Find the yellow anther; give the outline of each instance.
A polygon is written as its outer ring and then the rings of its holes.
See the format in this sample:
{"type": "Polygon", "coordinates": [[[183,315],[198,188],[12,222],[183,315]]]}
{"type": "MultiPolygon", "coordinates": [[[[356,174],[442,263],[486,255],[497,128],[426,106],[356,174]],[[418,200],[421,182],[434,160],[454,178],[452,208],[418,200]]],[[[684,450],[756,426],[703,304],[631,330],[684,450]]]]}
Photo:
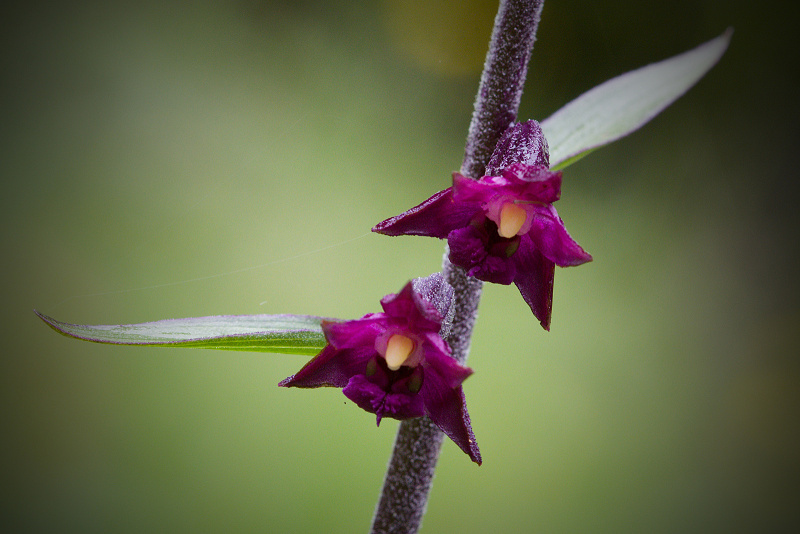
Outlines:
{"type": "Polygon", "coordinates": [[[508,238],[514,237],[519,231],[526,221],[527,213],[523,208],[511,202],[507,202],[502,207],[500,213],[500,221],[498,225],[498,233],[501,237],[508,238]]]}
{"type": "Polygon", "coordinates": [[[412,339],[402,334],[395,334],[389,338],[386,350],[385,357],[387,365],[390,370],[398,370],[408,358],[414,348],[414,343],[412,339]]]}

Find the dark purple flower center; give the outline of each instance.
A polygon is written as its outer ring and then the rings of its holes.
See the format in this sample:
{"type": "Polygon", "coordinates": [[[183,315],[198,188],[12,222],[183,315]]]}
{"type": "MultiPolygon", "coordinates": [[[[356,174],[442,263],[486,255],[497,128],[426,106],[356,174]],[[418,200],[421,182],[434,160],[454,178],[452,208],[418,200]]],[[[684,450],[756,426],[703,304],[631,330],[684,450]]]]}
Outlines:
{"type": "Polygon", "coordinates": [[[383,417],[391,417],[399,420],[424,416],[424,405],[422,396],[418,395],[422,387],[424,375],[422,365],[411,367],[403,365],[398,370],[391,370],[382,356],[376,354],[367,363],[364,374],[354,375],[342,392],[360,407],[365,410],[376,414],[378,425],[383,417]]]}
{"type": "Polygon", "coordinates": [[[516,235],[510,238],[506,238],[499,235],[497,224],[483,214],[478,214],[470,223],[478,232],[480,238],[484,245],[485,250],[489,255],[504,258],[509,258],[516,252],[519,247],[520,241],[520,236],[516,235]]]}
{"type": "Polygon", "coordinates": [[[381,388],[387,395],[392,393],[399,394],[416,395],[422,387],[423,375],[421,366],[410,367],[406,366],[402,366],[396,370],[389,369],[386,360],[379,355],[376,355],[368,361],[365,373],[367,380],[381,388]]]}
{"type": "Polygon", "coordinates": [[[466,269],[468,274],[484,281],[507,285],[512,283],[516,274],[516,265],[512,258],[520,246],[521,238],[518,234],[509,238],[503,237],[499,234],[497,224],[480,212],[466,227],[453,230],[448,236],[448,244],[450,249],[449,258],[451,262],[466,269]]]}

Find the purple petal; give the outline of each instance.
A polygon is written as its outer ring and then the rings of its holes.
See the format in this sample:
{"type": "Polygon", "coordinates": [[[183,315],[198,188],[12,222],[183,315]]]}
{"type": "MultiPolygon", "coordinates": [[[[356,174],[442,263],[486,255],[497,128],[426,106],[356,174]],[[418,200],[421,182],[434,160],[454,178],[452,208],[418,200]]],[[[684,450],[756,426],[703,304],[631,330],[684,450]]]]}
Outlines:
{"type": "Polygon", "coordinates": [[[342,388],[346,386],[353,375],[364,374],[367,361],[376,354],[373,345],[359,349],[350,349],[338,350],[329,344],[316,357],[311,360],[296,374],[287,378],[280,382],[278,386],[287,387],[314,388],[319,387],[333,387],[342,388]]]}
{"type": "Polygon", "coordinates": [[[432,357],[432,352],[438,352],[443,358],[447,358],[448,360],[452,360],[451,351],[450,347],[440,334],[433,332],[429,332],[422,335],[423,342],[425,347],[425,358],[432,357]]]}
{"type": "Polygon", "coordinates": [[[425,410],[430,419],[457,445],[476,463],[480,465],[482,462],[480,452],[472,430],[462,386],[451,388],[435,373],[428,372],[425,376],[425,381],[419,395],[424,397],[425,410]]]}
{"type": "Polygon", "coordinates": [[[562,177],[560,172],[553,172],[542,166],[529,166],[522,164],[514,164],[502,171],[500,176],[485,176],[476,181],[454,173],[453,199],[458,203],[473,203],[485,209],[487,205],[495,202],[518,201],[537,204],[556,202],[560,197],[562,177]]]}
{"type": "Polygon", "coordinates": [[[441,317],[435,307],[414,291],[412,282],[408,282],[398,294],[389,294],[382,298],[381,304],[387,316],[404,320],[410,328],[417,330],[438,332],[441,326],[441,317]]]}
{"type": "Polygon", "coordinates": [[[478,180],[473,180],[458,173],[453,173],[453,198],[456,203],[469,203],[478,208],[474,210],[473,215],[479,211],[482,205],[490,201],[500,195],[505,193],[504,187],[510,185],[510,182],[501,177],[485,176],[478,180]]]}
{"type": "Polygon", "coordinates": [[[486,175],[499,175],[503,169],[515,163],[520,163],[528,165],[540,165],[549,168],[549,158],[547,142],[538,123],[532,119],[522,123],[514,124],[505,131],[496,146],[486,167],[486,175]]]}
{"type": "Polygon", "coordinates": [[[560,171],[553,172],[543,166],[530,166],[519,164],[514,164],[504,170],[501,176],[513,184],[510,188],[517,196],[519,200],[531,202],[550,204],[560,199],[562,176],[560,171]]]}
{"type": "Polygon", "coordinates": [[[461,365],[449,356],[449,348],[445,350],[429,345],[426,351],[425,358],[424,381],[419,396],[424,399],[426,413],[437,426],[477,463],[481,463],[480,453],[472,431],[461,383],[474,372],[469,368],[461,365]]]}
{"type": "Polygon", "coordinates": [[[514,281],[525,301],[544,329],[549,331],[551,315],[555,264],[538,251],[527,234],[521,239],[519,248],[514,256],[517,266],[517,271],[514,281]]]}
{"type": "Polygon", "coordinates": [[[375,340],[385,329],[388,322],[385,314],[379,313],[365,315],[362,319],[340,322],[323,322],[322,329],[329,344],[338,349],[350,349],[368,346],[374,346],[375,340]]]}
{"type": "MultiPolygon", "coordinates": [[[[455,388],[461,385],[465,379],[472,375],[473,371],[469,368],[458,363],[450,354],[449,346],[448,348],[443,340],[441,343],[445,345],[444,349],[440,346],[430,345],[426,348],[425,357],[425,367],[436,373],[446,386],[451,388],[455,388]]],[[[431,373],[426,372],[426,377],[431,373]]]]}
{"type": "Polygon", "coordinates": [[[421,204],[403,213],[377,224],[372,231],[386,235],[394,236],[403,235],[418,235],[443,238],[453,229],[467,224],[472,217],[480,208],[479,206],[467,206],[454,202],[452,196],[452,187],[437,193],[421,204]]]}
{"type": "Polygon", "coordinates": [[[569,235],[562,221],[553,206],[546,206],[537,209],[529,234],[538,250],[551,261],[562,267],[569,266],[577,266],[592,260],[591,256],[569,235]]]}

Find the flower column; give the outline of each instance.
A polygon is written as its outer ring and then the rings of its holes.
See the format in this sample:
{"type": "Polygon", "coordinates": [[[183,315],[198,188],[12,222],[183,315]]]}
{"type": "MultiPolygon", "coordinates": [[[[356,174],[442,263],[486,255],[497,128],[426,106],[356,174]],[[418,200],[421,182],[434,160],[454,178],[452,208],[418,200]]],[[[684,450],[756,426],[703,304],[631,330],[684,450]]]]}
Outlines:
{"type": "MultiPolygon", "coordinates": [[[[496,18],[466,143],[465,157],[461,167],[461,174],[469,178],[477,179],[483,176],[490,157],[501,135],[516,119],[530,57],[544,0],[501,0],[496,18]]],[[[424,417],[401,422],[392,457],[387,471],[381,496],[373,520],[372,533],[413,533],[418,531],[425,510],[435,468],[444,435],[430,419],[424,417]]],[[[451,264],[446,250],[443,262],[443,273],[454,290],[454,313],[452,325],[446,339],[457,362],[463,365],[466,361],[482,288],[482,282],[466,275],[464,269],[451,264]]]]}

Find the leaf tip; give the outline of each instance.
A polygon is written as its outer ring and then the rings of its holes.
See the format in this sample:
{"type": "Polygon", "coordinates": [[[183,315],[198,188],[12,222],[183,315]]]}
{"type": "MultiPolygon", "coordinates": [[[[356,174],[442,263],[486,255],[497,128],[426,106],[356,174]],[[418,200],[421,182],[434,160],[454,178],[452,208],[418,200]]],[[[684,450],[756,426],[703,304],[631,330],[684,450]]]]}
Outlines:
{"type": "Polygon", "coordinates": [[[34,313],[46,324],[54,330],[60,334],[70,337],[75,337],[67,332],[63,327],[62,323],[53,318],[34,309],[34,313]]]}
{"type": "Polygon", "coordinates": [[[38,317],[47,324],[51,326],[52,326],[55,321],[55,320],[48,316],[42,313],[36,309],[33,309],[33,311],[37,316],[38,317]]]}

